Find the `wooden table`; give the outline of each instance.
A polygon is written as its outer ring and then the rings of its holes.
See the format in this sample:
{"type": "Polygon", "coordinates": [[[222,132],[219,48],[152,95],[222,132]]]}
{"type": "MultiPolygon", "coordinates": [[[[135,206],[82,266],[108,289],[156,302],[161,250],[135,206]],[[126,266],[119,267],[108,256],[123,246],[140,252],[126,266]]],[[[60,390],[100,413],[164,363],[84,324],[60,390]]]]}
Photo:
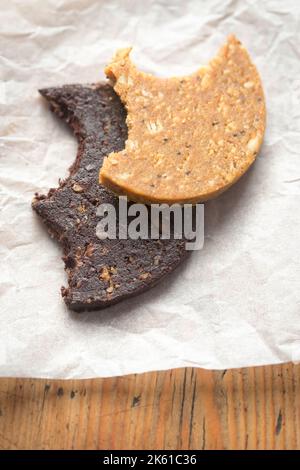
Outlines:
{"type": "Polygon", "coordinates": [[[293,449],[300,448],[300,366],[288,364],[280,366],[221,371],[208,371],[196,369],[182,369],[105,379],[78,381],[0,379],[0,449],[293,449]]]}

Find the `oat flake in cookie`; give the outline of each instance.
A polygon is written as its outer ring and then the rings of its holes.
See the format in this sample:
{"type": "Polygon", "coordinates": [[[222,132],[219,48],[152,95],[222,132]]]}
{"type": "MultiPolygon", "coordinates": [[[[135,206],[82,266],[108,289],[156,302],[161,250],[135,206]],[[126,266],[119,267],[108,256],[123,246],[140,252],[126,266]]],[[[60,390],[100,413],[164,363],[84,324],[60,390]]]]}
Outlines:
{"type": "Polygon", "coordinates": [[[96,226],[99,221],[96,211],[99,204],[108,202],[118,207],[118,198],[98,183],[98,175],[104,156],[111,152],[123,150],[127,134],[127,128],[125,122],[126,114],[120,101],[110,85],[101,84],[91,86],[71,85],[55,88],[44,89],[39,92],[49,101],[52,110],[70,125],[78,139],[78,153],[75,161],[71,168],[69,177],[56,189],[51,189],[47,195],[36,195],[32,204],[33,208],[43,220],[52,236],[63,245],[65,268],[68,275],[68,288],[62,288],[62,295],[67,305],[75,311],[90,310],[106,307],[128,297],[141,293],[155,284],[164,276],[172,271],[186,255],[185,240],[99,240],[96,235],[96,226]]]}
{"type": "Polygon", "coordinates": [[[208,66],[201,68],[191,76],[168,78],[158,78],[138,70],[129,58],[130,49],[121,49],[106,69],[106,74],[114,82],[114,88],[127,108],[128,139],[122,151],[112,153],[104,160],[100,175],[100,182],[119,194],[127,194],[131,199],[148,203],[155,202],[178,203],[195,202],[203,202],[216,196],[228,188],[241,177],[254,161],[262,143],[265,127],[265,106],[262,85],[257,71],[244,47],[235,37],[231,36],[208,66]]]}

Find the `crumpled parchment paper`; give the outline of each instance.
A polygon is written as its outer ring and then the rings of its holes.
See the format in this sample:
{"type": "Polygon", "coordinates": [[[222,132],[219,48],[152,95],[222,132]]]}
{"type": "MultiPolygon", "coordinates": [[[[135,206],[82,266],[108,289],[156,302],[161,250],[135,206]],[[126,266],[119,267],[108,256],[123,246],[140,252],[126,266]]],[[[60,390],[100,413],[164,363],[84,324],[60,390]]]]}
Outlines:
{"type": "Polygon", "coordinates": [[[76,0],[44,1],[0,0],[0,20],[0,100],[1,206],[0,229],[1,242],[0,301],[0,375],[63,378],[105,376],[184,366],[198,366],[208,368],[229,368],[300,360],[300,51],[300,4],[294,0],[278,1],[225,0],[197,1],[116,1],[76,0]],[[60,295],[60,286],[66,284],[60,248],[48,235],[41,222],[32,211],[30,205],[34,192],[44,192],[56,185],[59,177],[64,177],[76,154],[77,144],[69,131],[49,110],[37,93],[38,88],[53,85],[93,82],[104,78],[103,69],[118,46],[134,45],[133,59],[143,70],[163,76],[190,73],[214,55],[229,33],[235,33],[248,49],[262,77],[267,101],[268,123],[264,146],[254,166],[240,182],[222,196],[205,205],[205,245],[202,251],[192,253],[189,260],[157,287],[145,294],[100,312],[78,315],[68,311],[60,295]]]}

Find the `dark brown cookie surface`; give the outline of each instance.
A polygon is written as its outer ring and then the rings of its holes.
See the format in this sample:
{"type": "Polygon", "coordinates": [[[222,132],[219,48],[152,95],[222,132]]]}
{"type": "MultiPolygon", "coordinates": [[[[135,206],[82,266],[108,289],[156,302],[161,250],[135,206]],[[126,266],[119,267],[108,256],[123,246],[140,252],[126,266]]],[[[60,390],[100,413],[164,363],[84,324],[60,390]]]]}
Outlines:
{"type": "Polygon", "coordinates": [[[164,276],[173,270],[186,255],[185,240],[130,240],[100,240],[96,235],[96,226],[100,219],[96,214],[97,208],[100,204],[109,203],[118,208],[119,199],[98,183],[98,174],[104,157],[111,152],[122,150],[127,136],[127,130],[125,122],[126,115],[122,104],[110,85],[106,84],[88,86],[74,85],[45,89],[39,92],[51,103],[51,109],[70,125],[78,139],[78,151],[76,159],[70,170],[70,176],[60,183],[59,188],[50,190],[47,196],[37,194],[33,202],[33,208],[41,217],[51,233],[63,246],[65,267],[68,275],[68,288],[62,288],[62,294],[67,305],[74,311],[91,310],[105,307],[142,292],[154,285],[164,276]]]}

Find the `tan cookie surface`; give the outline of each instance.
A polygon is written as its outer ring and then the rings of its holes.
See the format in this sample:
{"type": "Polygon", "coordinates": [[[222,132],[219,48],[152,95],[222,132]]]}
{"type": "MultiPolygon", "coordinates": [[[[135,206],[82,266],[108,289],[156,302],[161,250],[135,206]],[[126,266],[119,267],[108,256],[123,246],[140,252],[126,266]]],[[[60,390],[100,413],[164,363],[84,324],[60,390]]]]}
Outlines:
{"type": "Polygon", "coordinates": [[[110,154],[105,158],[100,173],[100,182],[117,193],[127,195],[131,199],[148,203],[159,202],[176,203],[201,202],[217,196],[240,178],[254,161],[262,143],[265,127],[265,106],[263,90],[257,70],[252,63],[246,50],[234,36],[230,36],[215,58],[207,65],[188,77],[158,78],[138,70],[129,57],[130,49],[120,49],[106,69],[107,76],[113,80],[115,90],[127,108],[128,137],[124,150],[110,154]]]}

